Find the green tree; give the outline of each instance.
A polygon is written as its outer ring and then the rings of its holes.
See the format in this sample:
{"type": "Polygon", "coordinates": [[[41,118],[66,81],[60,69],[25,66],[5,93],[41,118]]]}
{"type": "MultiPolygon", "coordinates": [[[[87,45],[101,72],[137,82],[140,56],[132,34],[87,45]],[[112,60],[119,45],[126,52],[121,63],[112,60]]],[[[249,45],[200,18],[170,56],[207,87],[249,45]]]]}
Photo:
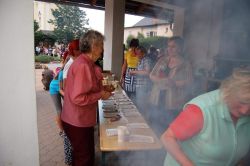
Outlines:
{"type": "Polygon", "coordinates": [[[47,43],[51,45],[53,45],[56,40],[57,40],[55,35],[52,33],[47,33],[47,34],[40,30],[39,29],[39,25],[37,21],[35,19],[34,22],[34,39],[35,43],[34,41],[35,46],[39,45],[40,42],[47,43]]]}
{"type": "Polygon", "coordinates": [[[143,34],[139,32],[138,31],[137,37],[139,40],[139,41],[144,39],[145,38],[143,34]]]}
{"type": "Polygon", "coordinates": [[[140,45],[144,46],[147,50],[148,49],[151,47],[149,46],[153,46],[157,48],[166,48],[167,46],[167,42],[168,38],[166,37],[154,36],[156,37],[148,37],[140,40],[140,45]]]}
{"type": "Polygon", "coordinates": [[[37,21],[35,19],[34,21],[34,32],[36,33],[38,31],[39,27],[39,25],[37,21]]]}
{"type": "Polygon", "coordinates": [[[134,38],[136,38],[132,35],[129,35],[126,40],[126,48],[129,48],[130,41],[134,38]]]}
{"type": "Polygon", "coordinates": [[[35,43],[34,41],[35,46],[39,44],[39,43],[42,39],[43,34],[39,29],[39,25],[37,21],[35,19],[34,22],[34,39],[35,43]]]}
{"type": "Polygon", "coordinates": [[[52,9],[52,15],[54,16],[54,20],[50,19],[51,20],[47,21],[55,26],[54,33],[56,36],[58,40],[67,42],[73,39],[79,38],[81,35],[82,34],[87,31],[88,28],[84,27],[87,25],[89,25],[88,21],[90,21],[86,18],[86,14],[84,11],[80,10],[80,8],[75,6],[61,5],[57,5],[57,9],[52,9]]]}

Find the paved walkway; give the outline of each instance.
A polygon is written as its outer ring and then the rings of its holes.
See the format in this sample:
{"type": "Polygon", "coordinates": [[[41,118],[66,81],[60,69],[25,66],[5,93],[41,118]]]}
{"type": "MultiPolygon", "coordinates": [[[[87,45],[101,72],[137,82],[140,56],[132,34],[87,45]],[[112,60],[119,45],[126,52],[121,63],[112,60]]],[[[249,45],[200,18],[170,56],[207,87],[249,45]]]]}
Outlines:
{"type": "Polygon", "coordinates": [[[43,69],[36,69],[36,87],[37,109],[37,115],[38,127],[39,149],[40,165],[43,166],[65,166],[64,161],[63,144],[63,140],[58,134],[59,130],[58,129],[55,122],[55,117],[56,113],[54,110],[53,104],[51,100],[49,92],[43,90],[43,86],[41,82],[42,77],[41,77],[43,69]]]}

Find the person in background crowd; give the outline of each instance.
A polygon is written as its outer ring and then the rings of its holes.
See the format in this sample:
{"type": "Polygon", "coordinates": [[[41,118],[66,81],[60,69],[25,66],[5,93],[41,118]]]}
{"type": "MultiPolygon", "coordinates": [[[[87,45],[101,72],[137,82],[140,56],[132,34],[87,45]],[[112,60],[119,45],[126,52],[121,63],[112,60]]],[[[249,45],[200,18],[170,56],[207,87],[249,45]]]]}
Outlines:
{"type": "Polygon", "coordinates": [[[63,76],[63,70],[64,64],[63,64],[61,69],[60,67],[56,68],[54,79],[51,81],[49,90],[50,92],[51,97],[54,104],[57,115],[56,118],[56,122],[59,129],[60,130],[59,135],[63,137],[64,141],[64,145],[65,163],[67,165],[71,165],[72,163],[72,150],[69,139],[67,137],[64,133],[62,124],[61,119],[62,106],[62,102],[59,87],[60,81],[64,80],[63,79],[62,74],[63,76]]]}
{"type": "Polygon", "coordinates": [[[44,46],[42,44],[40,47],[40,54],[44,54],[44,46]]]}
{"type": "Polygon", "coordinates": [[[67,48],[62,57],[62,61],[64,64],[64,62],[69,60],[69,55],[68,57],[69,53],[68,49],[67,48]],[[67,60],[67,58],[68,58],[68,59],[67,60]]]}
{"type": "Polygon", "coordinates": [[[42,74],[42,80],[41,78],[42,83],[44,86],[44,88],[43,89],[47,91],[48,89],[49,91],[50,82],[53,80],[54,74],[52,70],[48,69],[48,67],[46,66],[43,71],[42,74]]]}
{"type": "Polygon", "coordinates": [[[70,58],[68,55],[66,59],[62,61],[63,66],[62,69],[62,79],[60,79],[59,86],[59,94],[60,92],[62,99],[64,96],[64,82],[65,80],[63,78],[63,71],[66,64],[68,62],[70,58]]]}
{"type": "Polygon", "coordinates": [[[67,74],[70,67],[74,60],[80,55],[79,44],[79,39],[77,39],[72,41],[71,41],[68,46],[68,54],[70,57],[70,58],[65,65],[63,71],[63,87],[65,87],[66,83],[67,74]]]}
{"type": "Polygon", "coordinates": [[[48,55],[48,48],[44,46],[43,49],[43,54],[48,55]]]}
{"type": "Polygon", "coordinates": [[[40,54],[40,47],[37,45],[35,48],[35,54],[38,55],[40,54]]]}
{"type": "Polygon", "coordinates": [[[157,64],[154,67],[150,74],[150,78],[153,83],[153,87],[151,92],[150,101],[154,108],[154,111],[151,111],[152,113],[151,117],[154,118],[151,120],[159,124],[158,130],[162,130],[167,127],[167,126],[178,114],[185,102],[187,102],[190,98],[190,93],[191,95],[190,88],[193,80],[192,73],[192,69],[190,63],[184,58],[183,53],[183,47],[184,43],[182,38],[177,36],[169,38],[168,43],[167,52],[168,56],[164,56],[158,60],[157,64]]]}
{"type": "Polygon", "coordinates": [[[124,58],[124,62],[122,66],[121,76],[120,81],[123,86],[124,89],[128,96],[133,100],[135,99],[136,85],[135,87],[136,81],[136,77],[130,74],[131,71],[136,70],[139,60],[140,59],[136,56],[135,51],[136,47],[140,46],[139,45],[139,40],[133,38],[130,42],[129,49],[125,54],[124,58]]]}
{"type": "Polygon", "coordinates": [[[53,102],[56,110],[57,116],[56,115],[56,120],[58,127],[60,130],[61,133],[63,131],[63,129],[60,118],[61,113],[62,109],[61,96],[59,92],[59,82],[62,74],[61,69],[61,67],[57,67],[55,71],[54,77],[52,81],[50,82],[49,91],[53,102]]]}
{"type": "Polygon", "coordinates": [[[60,53],[60,57],[62,57],[66,49],[65,44],[62,43],[61,46],[60,53]]]}
{"type": "Polygon", "coordinates": [[[53,49],[50,44],[48,50],[48,55],[50,56],[54,56],[52,54],[53,49]]]}
{"type": "Polygon", "coordinates": [[[93,63],[101,56],[103,50],[103,46],[104,36],[100,33],[94,30],[88,30],[80,39],[80,49],[81,53],[79,57],[75,59],[68,72],[67,79],[67,83],[65,89],[63,109],[61,117],[63,123],[63,127],[66,133],[69,138],[73,148],[73,166],[93,166],[94,164],[95,153],[94,144],[94,126],[96,125],[97,115],[97,107],[99,99],[107,99],[111,96],[111,92],[107,91],[102,85],[102,76],[101,69],[93,63]]]}
{"type": "Polygon", "coordinates": [[[146,109],[148,108],[148,102],[149,98],[148,98],[151,87],[151,81],[149,78],[149,74],[152,68],[151,67],[152,62],[150,58],[146,55],[146,49],[142,46],[138,46],[135,51],[137,56],[139,59],[139,63],[137,67],[137,70],[130,71],[130,75],[136,75],[136,103],[140,111],[147,120],[148,117],[146,109]]]}
{"type": "Polygon", "coordinates": [[[148,57],[151,59],[153,67],[155,65],[157,61],[158,53],[157,49],[153,46],[151,45],[149,49],[148,50],[148,57]]]}
{"type": "Polygon", "coordinates": [[[164,48],[160,48],[158,51],[157,61],[162,57],[166,55],[167,57],[166,53],[167,54],[165,49],[164,48]]]}
{"type": "Polygon", "coordinates": [[[171,124],[162,136],[161,139],[168,153],[166,157],[164,165],[167,166],[177,166],[181,165],[188,166],[234,166],[240,164],[242,160],[249,150],[250,144],[250,72],[249,68],[241,68],[233,71],[232,75],[223,81],[219,89],[207,93],[194,98],[185,105],[183,110],[180,114],[171,124]]]}

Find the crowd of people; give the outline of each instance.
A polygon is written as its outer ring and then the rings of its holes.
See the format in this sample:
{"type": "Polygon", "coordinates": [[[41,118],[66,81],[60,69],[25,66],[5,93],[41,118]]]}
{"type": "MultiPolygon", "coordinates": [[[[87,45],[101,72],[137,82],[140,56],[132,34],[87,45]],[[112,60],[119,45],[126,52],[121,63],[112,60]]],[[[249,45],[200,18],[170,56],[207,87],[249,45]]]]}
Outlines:
{"type": "Polygon", "coordinates": [[[60,44],[56,42],[53,46],[50,45],[46,43],[46,44],[43,43],[39,43],[35,48],[35,54],[36,56],[41,55],[46,55],[56,57],[62,57],[67,50],[67,46],[66,48],[65,44],[61,43],[60,44]]]}
{"type": "Polygon", "coordinates": [[[124,62],[122,68],[122,72],[120,81],[129,97],[134,101],[143,115],[155,128],[160,134],[164,130],[173,119],[173,118],[177,116],[185,102],[189,100],[192,94],[191,87],[193,79],[192,74],[192,68],[189,62],[185,57],[183,50],[184,42],[181,37],[171,37],[166,44],[166,51],[159,53],[155,47],[150,47],[148,51],[143,47],[139,45],[139,39],[132,39],[130,43],[130,47],[124,56],[124,62]]]}
{"type": "Polygon", "coordinates": [[[223,81],[219,89],[207,93],[193,99],[192,87],[194,80],[191,63],[186,59],[184,49],[184,41],[180,36],[170,37],[166,46],[166,52],[161,52],[160,58],[154,58],[140,45],[138,39],[133,39],[130,44],[130,48],[124,57],[124,62],[122,69],[121,82],[126,92],[132,99],[136,96],[134,100],[140,111],[152,126],[156,126],[154,129],[158,130],[165,148],[167,151],[167,155],[163,164],[165,166],[207,166],[216,165],[220,166],[243,165],[248,165],[246,156],[249,156],[250,134],[250,68],[245,68],[235,69],[231,76],[223,81]],[[156,63],[151,63],[156,59],[156,63]]]}
{"type": "MultiPolygon", "coordinates": [[[[168,152],[163,166],[194,166],[219,165],[217,166],[235,165],[242,161],[249,149],[250,141],[250,69],[247,68],[235,70],[232,75],[222,83],[219,89],[197,97],[193,99],[192,93],[193,77],[191,64],[185,56],[184,47],[184,41],[181,37],[175,36],[170,38],[166,44],[166,48],[158,50],[154,47],[150,47],[148,51],[141,45],[138,39],[132,39],[129,46],[129,49],[125,52],[123,64],[121,67],[121,75],[120,82],[124,90],[136,105],[141,113],[156,132],[160,135],[165,148],[168,152]]],[[[94,63],[102,56],[103,48],[104,36],[96,30],[89,30],[78,40],[71,41],[68,46],[67,58],[64,58],[62,67],[57,69],[53,80],[50,86],[50,93],[57,112],[56,120],[61,134],[64,138],[65,154],[65,163],[69,165],[78,166],[93,166],[95,161],[94,136],[94,127],[97,121],[97,103],[99,99],[108,99],[112,94],[110,88],[102,85],[103,76],[100,67],[94,63]]]]}

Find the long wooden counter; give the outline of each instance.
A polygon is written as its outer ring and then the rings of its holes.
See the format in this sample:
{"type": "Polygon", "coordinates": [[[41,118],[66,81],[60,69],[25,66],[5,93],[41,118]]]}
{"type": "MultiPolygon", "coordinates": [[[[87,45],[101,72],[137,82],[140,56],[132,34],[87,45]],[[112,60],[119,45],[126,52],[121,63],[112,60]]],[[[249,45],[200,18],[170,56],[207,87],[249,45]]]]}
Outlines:
{"type": "MultiPolygon", "coordinates": [[[[121,100],[127,99],[127,103],[129,99],[130,100],[127,96],[125,92],[120,88],[120,90],[115,91],[114,95],[108,100],[102,101],[101,99],[99,102],[99,123],[100,145],[100,149],[102,153],[116,151],[126,151],[149,150],[154,150],[161,149],[162,145],[160,141],[155,134],[152,129],[148,126],[146,122],[137,109],[135,105],[131,102],[130,101],[128,105],[121,105],[125,103],[126,102],[118,102],[121,100]],[[117,135],[113,136],[108,136],[106,130],[109,129],[115,129],[119,126],[132,126],[135,124],[144,124],[148,127],[143,128],[143,127],[129,127],[130,135],[141,135],[151,137],[153,141],[151,142],[143,142],[132,141],[118,142],[118,137],[117,135]],[[121,116],[121,119],[117,121],[113,122],[110,121],[110,118],[104,118],[103,105],[104,102],[111,101],[111,100],[116,101],[117,107],[119,111],[119,115],[121,116]]],[[[105,162],[103,162],[103,165],[105,165],[105,162]]],[[[102,160],[105,161],[105,159],[102,160]]]]}

